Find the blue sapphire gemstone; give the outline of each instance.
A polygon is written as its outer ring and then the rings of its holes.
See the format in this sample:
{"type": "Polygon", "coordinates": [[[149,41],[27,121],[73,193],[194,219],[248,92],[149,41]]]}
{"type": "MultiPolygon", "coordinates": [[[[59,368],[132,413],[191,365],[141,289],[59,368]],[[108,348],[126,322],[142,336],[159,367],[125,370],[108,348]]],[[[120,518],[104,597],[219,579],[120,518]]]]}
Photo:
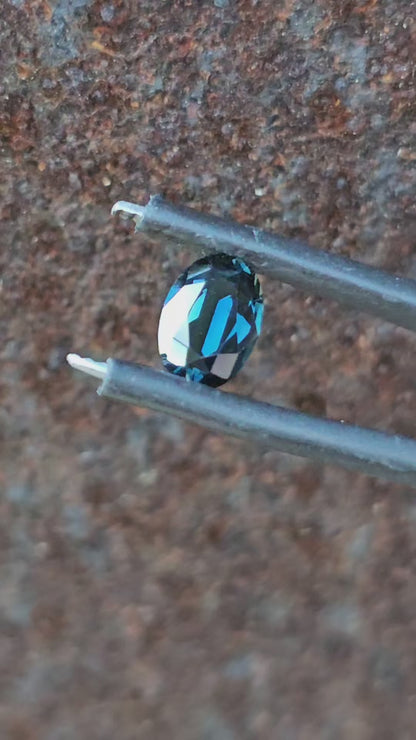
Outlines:
{"type": "Polygon", "coordinates": [[[190,380],[216,387],[221,385],[237,374],[249,356],[260,333],[263,313],[263,300],[258,277],[246,263],[238,258],[220,253],[197,260],[180,275],[169,291],[161,312],[158,334],[159,351],[164,367],[170,372],[190,380]]]}

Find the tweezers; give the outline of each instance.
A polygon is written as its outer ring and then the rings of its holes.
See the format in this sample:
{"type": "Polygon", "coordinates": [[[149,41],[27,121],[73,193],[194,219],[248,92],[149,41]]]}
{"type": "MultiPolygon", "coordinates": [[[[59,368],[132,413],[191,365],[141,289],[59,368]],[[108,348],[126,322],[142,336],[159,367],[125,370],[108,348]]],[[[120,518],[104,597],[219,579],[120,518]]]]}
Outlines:
{"type": "MultiPolygon", "coordinates": [[[[258,444],[325,463],[335,464],[416,487],[416,441],[403,436],[365,428],[338,421],[317,417],[204,386],[140,365],[111,358],[103,363],[71,353],[66,358],[72,367],[101,380],[97,393],[103,397],[165,412],[224,434],[249,439],[258,444]]],[[[247,260],[254,269],[309,293],[335,300],[346,308],[363,311],[410,330],[416,331],[416,281],[396,276],[342,256],[330,254],[299,241],[274,235],[265,231],[167,202],[159,196],[153,196],[145,207],[119,200],[111,211],[134,219],[136,231],[169,243],[192,247],[204,252],[220,251],[247,260]]]]}

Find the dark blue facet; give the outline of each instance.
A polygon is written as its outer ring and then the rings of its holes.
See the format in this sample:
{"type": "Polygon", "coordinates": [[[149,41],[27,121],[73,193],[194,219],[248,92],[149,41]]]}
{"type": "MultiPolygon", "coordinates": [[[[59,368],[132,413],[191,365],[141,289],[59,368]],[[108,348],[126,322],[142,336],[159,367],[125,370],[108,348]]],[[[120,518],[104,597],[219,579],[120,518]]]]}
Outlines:
{"type": "Polygon", "coordinates": [[[237,374],[249,356],[260,333],[263,313],[263,302],[259,280],[250,267],[240,259],[223,254],[216,254],[196,261],[181,274],[169,291],[162,309],[159,325],[159,350],[164,367],[169,371],[193,381],[218,387],[237,374]]]}

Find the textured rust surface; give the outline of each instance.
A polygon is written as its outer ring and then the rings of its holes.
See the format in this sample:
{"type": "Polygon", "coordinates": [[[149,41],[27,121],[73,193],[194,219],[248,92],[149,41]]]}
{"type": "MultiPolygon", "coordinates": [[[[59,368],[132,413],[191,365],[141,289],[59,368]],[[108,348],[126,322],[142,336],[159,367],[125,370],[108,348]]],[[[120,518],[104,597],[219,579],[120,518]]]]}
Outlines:
{"type": "MultiPolygon", "coordinates": [[[[195,1],[3,0],[0,23],[1,244],[0,249],[0,736],[9,740],[246,740],[408,740],[415,738],[416,652],[416,493],[361,476],[278,455],[159,416],[101,401],[90,384],[76,381],[63,360],[68,350],[158,364],[155,329],[164,292],[190,257],[132,235],[130,227],[109,218],[110,206],[119,198],[144,201],[152,192],[289,235],[301,236],[319,247],[415,277],[416,210],[415,3],[411,0],[201,0],[195,1]]],[[[267,304],[263,337],[233,390],[318,413],[416,435],[415,338],[408,333],[264,280],[267,304]]]]}

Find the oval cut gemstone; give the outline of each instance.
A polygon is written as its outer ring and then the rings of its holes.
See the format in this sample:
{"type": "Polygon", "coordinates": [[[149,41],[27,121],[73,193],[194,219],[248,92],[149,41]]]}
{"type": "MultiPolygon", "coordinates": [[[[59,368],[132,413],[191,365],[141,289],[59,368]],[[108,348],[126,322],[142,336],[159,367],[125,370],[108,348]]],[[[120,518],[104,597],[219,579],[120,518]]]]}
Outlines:
{"type": "Polygon", "coordinates": [[[250,355],[261,329],[263,310],[263,300],[258,278],[249,266],[238,258],[219,253],[196,261],[180,275],[171,288],[165,300],[160,317],[158,336],[159,351],[164,366],[168,371],[187,379],[217,387],[236,375],[250,355]]]}

